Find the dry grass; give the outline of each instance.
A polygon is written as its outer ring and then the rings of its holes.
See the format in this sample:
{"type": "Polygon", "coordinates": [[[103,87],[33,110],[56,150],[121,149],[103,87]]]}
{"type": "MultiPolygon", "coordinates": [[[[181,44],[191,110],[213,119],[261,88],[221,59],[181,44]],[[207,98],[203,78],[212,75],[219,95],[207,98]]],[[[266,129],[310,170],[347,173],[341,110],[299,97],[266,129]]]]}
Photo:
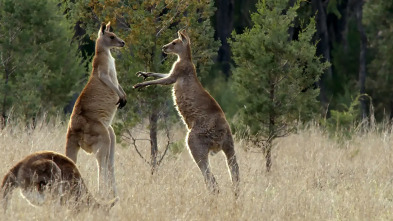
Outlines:
{"type": "MultiPolygon", "coordinates": [[[[212,167],[221,188],[221,193],[217,196],[208,195],[200,172],[186,151],[176,157],[166,158],[156,175],[150,176],[149,167],[139,157],[133,148],[117,145],[115,168],[120,201],[108,214],[88,211],[75,215],[68,211],[63,211],[57,206],[32,207],[16,192],[14,192],[9,212],[5,215],[0,212],[0,220],[53,220],[61,218],[72,220],[389,220],[393,219],[393,190],[392,186],[393,164],[392,135],[388,133],[363,135],[355,138],[350,142],[340,145],[329,139],[315,127],[279,140],[273,152],[273,169],[268,175],[263,168],[264,160],[260,153],[244,152],[241,147],[244,143],[237,143],[237,152],[241,175],[241,196],[236,203],[231,191],[231,185],[223,154],[218,154],[211,158],[212,167]]],[[[45,125],[35,130],[22,130],[12,126],[0,132],[0,154],[2,158],[0,165],[0,175],[5,174],[9,168],[27,154],[41,150],[52,150],[64,153],[66,126],[61,124],[51,126],[45,125]]],[[[77,164],[93,194],[97,193],[97,170],[94,158],[81,151],[77,164]]],[[[183,140],[184,131],[180,129],[175,137],[183,140]]],[[[144,154],[148,154],[148,145],[141,146],[144,154]]]]}

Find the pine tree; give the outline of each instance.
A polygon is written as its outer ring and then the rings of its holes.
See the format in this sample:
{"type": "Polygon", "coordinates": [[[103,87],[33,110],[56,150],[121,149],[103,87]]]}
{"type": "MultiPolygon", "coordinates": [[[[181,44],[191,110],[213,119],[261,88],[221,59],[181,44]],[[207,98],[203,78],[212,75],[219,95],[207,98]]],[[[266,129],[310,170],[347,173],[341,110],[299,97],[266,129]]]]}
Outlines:
{"type": "Polygon", "coordinates": [[[40,113],[45,112],[53,115],[62,110],[69,100],[73,92],[77,89],[85,71],[80,58],[77,53],[77,45],[71,44],[72,32],[70,25],[59,10],[58,2],[54,0],[1,0],[0,5],[0,72],[1,76],[0,93],[1,112],[3,120],[6,120],[11,111],[14,117],[21,117],[26,120],[30,120],[40,113]]]}
{"type": "Polygon", "coordinates": [[[119,138],[142,121],[147,119],[151,146],[150,164],[153,172],[159,162],[158,155],[158,149],[157,132],[159,128],[159,120],[168,115],[168,111],[174,111],[169,87],[150,87],[139,92],[131,87],[142,80],[134,74],[138,71],[169,72],[172,64],[175,60],[175,56],[167,56],[162,53],[161,47],[177,37],[177,30],[186,29],[192,39],[193,57],[199,75],[202,79],[208,72],[212,63],[212,57],[216,54],[219,44],[214,38],[214,31],[210,19],[214,12],[213,1],[207,0],[196,0],[184,1],[180,0],[168,1],[153,0],[145,1],[96,1],[84,0],[73,3],[69,1],[66,6],[70,9],[68,13],[73,22],[81,22],[93,40],[101,21],[111,21],[116,32],[126,43],[126,47],[116,53],[117,58],[116,65],[119,81],[122,85],[127,95],[129,101],[123,111],[119,111],[117,115],[120,120],[114,125],[119,138]]]}
{"type": "Polygon", "coordinates": [[[242,106],[239,112],[238,130],[243,133],[244,137],[252,141],[263,148],[266,160],[266,168],[268,172],[271,167],[271,150],[275,139],[285,136],[294,130],[298,122],[305,121],[311,118],[318,109],[317,97],[320,90],[314,88],[314,84],[318,81],[324,70],[328,67],[328,63],[322,63],[316,55],[316,45],[311,41],[316,31],[314,18],[310,20],[309,24],[305,24],[301,27],[297,40],[289,40],[288,29],[292,27],[296,18],[300,2],[291,7],[287,8],[288,0],[265,0],[257,4],[257,12],[252,14],[253,28],[245,30],[243,34],[232,33],[233,38],[230,42],[236,67],[233,71],[234,87],[239,95],[242,106]]]}

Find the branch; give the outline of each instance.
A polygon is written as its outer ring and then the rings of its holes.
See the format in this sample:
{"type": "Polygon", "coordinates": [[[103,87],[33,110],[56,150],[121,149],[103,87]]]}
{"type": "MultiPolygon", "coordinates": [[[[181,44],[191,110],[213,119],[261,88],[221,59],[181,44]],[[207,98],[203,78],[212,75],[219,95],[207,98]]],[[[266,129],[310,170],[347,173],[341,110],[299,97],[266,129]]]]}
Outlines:
{"type": "MultiPolygon", "coordinates": [[[[165,23],[167,24],[164,24],[162,28],[157,32],[156,37],[158,37],[161,33],[163,31],[169,27],[175,17],[177,17],[179,13],[179,8],[180,4],[184,1],[179,1],[177,5],[175,10],[176,10],[175,14],[171,17],[173,18],[170,18],[168,22],[165,23]]],[[[188,8],[188,7],[189,6],[185,7],[188,8]]]]}
{"type": "Polygon", "coordinates": [[[281,81],[287,78],[287,76],[283,76],[275,82],[274,83],[273,82],[274,86],[278,85],[281,81]]]}
{"type": "Polygon", "coordinates": [[[21,29],[20,27],[16,27],[15,30],[16,31],[12,33],[11,29],[10,31],[9,29],[9,38],[8,40],[9,44],[12,44],[13,40],[14,40],[21,30],[21,29]]]}
{"type": "Polygon", "coordinates": [[[8,51],[6,58],[4,58],[3,53],[0,54],[1,62],[4,67],[7,66],[11,59],[12,59],[13,55],[8,51]]]}
{"type": "Polygon", "coordinates": [[[160,158],[157,163],[157,165],[161,165],[160,164],[167,152],[171,143],[170,141],[169,130],[167,124],[166,119],[164,116],[164,121],[165,129],[167,137],[167,144],[164,152],[160,158]]]}
{"type": "Polygon", "coordinates": [[[140,152],[136,144],[136,141],[139,140],[149,140],[147,139],[135,139],[130,131],[131,130],[126,130],[128,135],[131,136],[127,139],[130,139],[132,141],[132,145],[133,145],[135,149],[138,154],[144,161],[146,163],[149,165],[151,165],[150,162],[145,159],[140,152]]]}

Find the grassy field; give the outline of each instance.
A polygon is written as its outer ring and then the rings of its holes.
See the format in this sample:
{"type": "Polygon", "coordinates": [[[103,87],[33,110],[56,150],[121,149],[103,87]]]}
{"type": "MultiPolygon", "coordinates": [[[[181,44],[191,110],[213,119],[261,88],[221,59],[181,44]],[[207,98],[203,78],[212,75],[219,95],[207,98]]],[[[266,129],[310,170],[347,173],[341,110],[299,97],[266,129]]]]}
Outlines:
{"type": "MultiPolygon", "coordinates": [[[[206,191],[201,173],[189,155],[188,151],[184,151],[179,155],[166,158],[156,174],[151,177],[149,166],[141,160],[133,148],[117,145],[115,161],[115,169],[120,200],[109,213],[86,211],[76,215],[57,206],[32,207],[20,195],[18,190],[14,192],[8,214],[0,214],[0,220],[154,220],[393,220],[393,143],[392,134],[388,133],[375,134],[371,133],[353,138],[350,142],[339,144],[329,139],[315,126],[285,138],[278,140],[273,152],[273,167],[270,173],[265,172],[263,155],[255,151],[243,151],[244,142],[237,142],[237,151],[241,177],[241,195],[236,203],[231,190],[231,184],[224,157],[221,153],[210,158],[213,170],[221,189],[221,194],[212,197],[206,191]]],[[[38,125],[36,130],[26,130],[11,126],[0,132],[0,175],[4,175],[12,165],[30,153],[42,150],[51,150],[64,153],[66,125],[58,123],[54,125],[38,125]]],[[[97,166],[94,158],[81,151],[77,163],[86,182],[93,194],[97,194],[97,166]]],[[[173,133],[174,139],[183,139],[185,134],[182,126],[173,133]]],[[[149,148],[147,144],[140,144],[141,152],[147,156],[149,148]]]]}

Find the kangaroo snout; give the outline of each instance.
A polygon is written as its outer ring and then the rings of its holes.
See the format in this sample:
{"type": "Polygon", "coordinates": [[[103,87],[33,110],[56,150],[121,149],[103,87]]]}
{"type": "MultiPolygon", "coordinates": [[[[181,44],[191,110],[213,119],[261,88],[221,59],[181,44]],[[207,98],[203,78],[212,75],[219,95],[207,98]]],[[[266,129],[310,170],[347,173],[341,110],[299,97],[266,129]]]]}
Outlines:
{"type": "Polygon", "coordinates": [[[165,52],[167,51],[165,50],[169,47],[166,45],[165,45],[162,47],[162,51],[165,52]]]}
{"type": "Polygon", "coordinates": [[[123,47],[125,46],[125,42],[123,41],[120,42],[122,48],[123,47]]]}

